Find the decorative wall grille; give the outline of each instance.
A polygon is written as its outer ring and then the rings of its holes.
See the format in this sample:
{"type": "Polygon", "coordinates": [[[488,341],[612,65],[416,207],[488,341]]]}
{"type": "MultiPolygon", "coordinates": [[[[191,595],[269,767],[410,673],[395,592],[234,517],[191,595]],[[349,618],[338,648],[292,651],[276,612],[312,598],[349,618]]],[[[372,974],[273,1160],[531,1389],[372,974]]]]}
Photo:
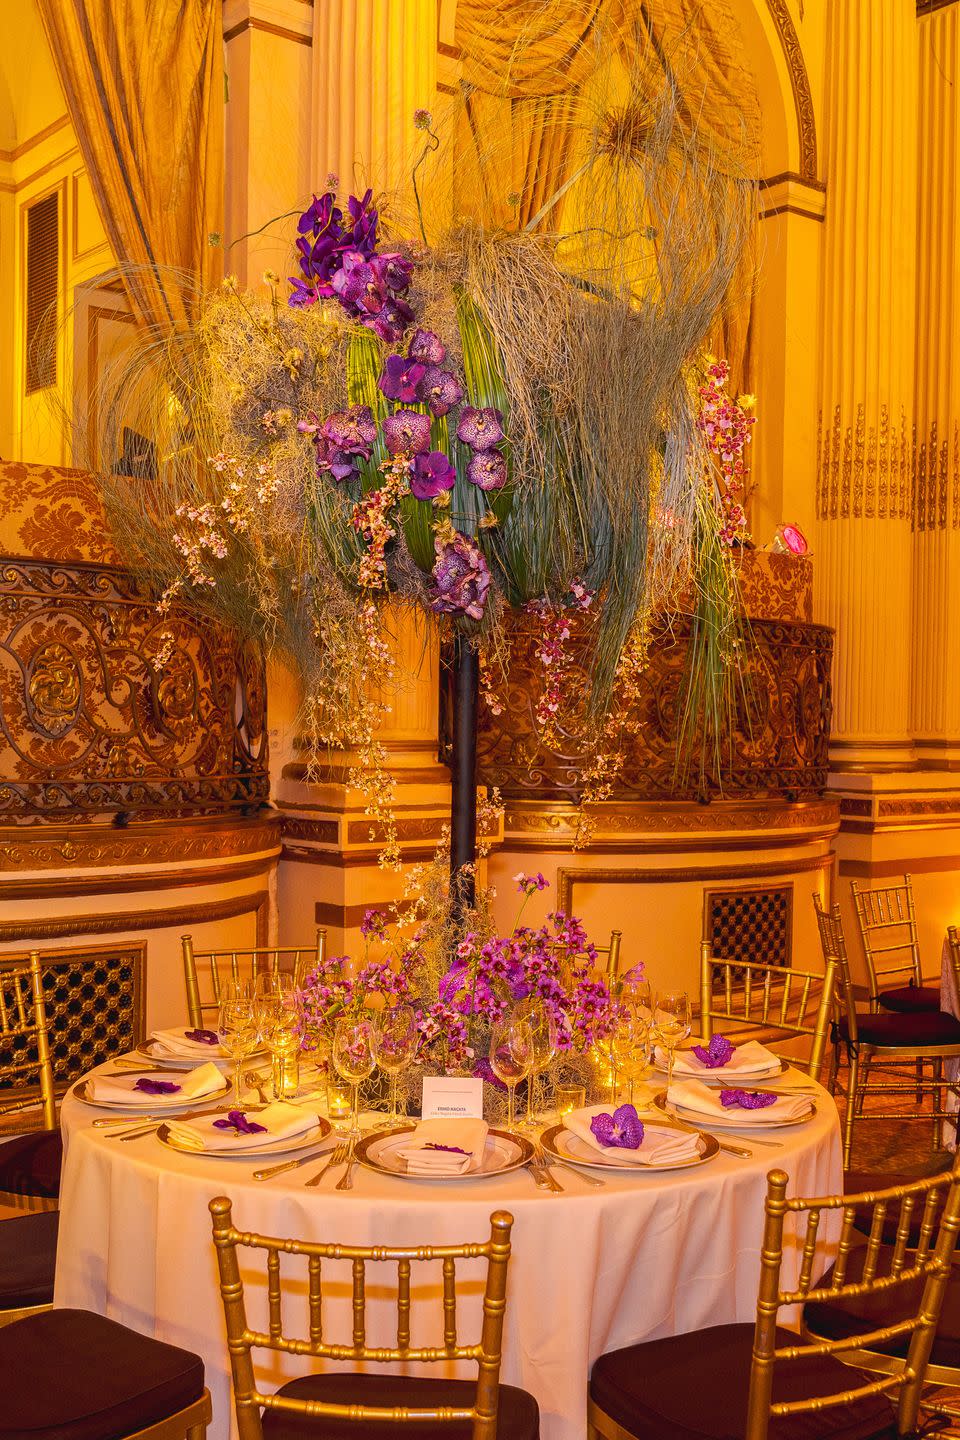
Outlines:
{"type": "Polygon", "coordinates": [[[792,947],[792,885],[778,887],[705,891],[705,936],[710,942],[713,954],[719,958],[786,966],[791,965],[792,947]]]}
{"type": "Polygon", "coordinates": [[[57,384],[57,345],[60,261],[59,256],[59,192],[54,192],[29,207],[26,216],[25,390],[28,394],[57,384]]]}

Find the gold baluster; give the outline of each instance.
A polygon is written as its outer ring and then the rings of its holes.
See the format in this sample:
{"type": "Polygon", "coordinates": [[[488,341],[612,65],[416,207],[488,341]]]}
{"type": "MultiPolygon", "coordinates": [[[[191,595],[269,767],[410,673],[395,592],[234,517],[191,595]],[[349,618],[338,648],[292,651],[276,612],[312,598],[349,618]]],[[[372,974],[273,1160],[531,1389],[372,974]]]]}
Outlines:
{"type": "Polygon", "coordinates": [[[353,1343],[355,1351],[362,1351],[365,1344],[365,1267],[363,1258],[355,1258],[352,1263],[353,1283],[353,1343]]]}
{"type": "Polygon", "coordinates": [[[397,1344],[398,1350],[406,1350],[410,1343],[410,1285],[411,1265],[409,1259],[404,1258],[398,1261],[398,1298],[397,1305],[398,1311],[397,1344]]]}
{"type": "Polygon", "coordinates": [[[446,1350],[452,1350],[456,1348],[456,1317],[455,1262],[452,1257],[445,1257],[442,1262],[443,1282],[444,1342],[446,1350]]]}
{"type": "Polygon", "coordinates": [[[269,1333],[271,1340],[278,1340],[282,1338],[281,1291],[280,1280],[280,1260],[278,1250],[274,1247],[268,1247],[267,1255],[269,1321],[269,1333]]]}
{"type": "Polygon", "coordinates": [[[309,1316],[309,1336],[312,1344],[322,1343],[322,1292],[321,1257],[315,1253],[308,1256],[309,1316]]]}

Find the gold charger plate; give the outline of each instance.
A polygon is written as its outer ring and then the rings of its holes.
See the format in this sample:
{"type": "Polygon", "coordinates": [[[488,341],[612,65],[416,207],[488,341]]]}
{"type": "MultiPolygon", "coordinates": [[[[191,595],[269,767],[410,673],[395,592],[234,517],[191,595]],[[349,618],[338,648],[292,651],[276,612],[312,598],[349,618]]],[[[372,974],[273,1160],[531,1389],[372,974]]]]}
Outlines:
{"type": "MultiPolygon", "coordinates": [[[[706,1068],[694,1075],[683,1072],[679,1074],[674,1067],[674,1078],[695,1079],[708,1084],[739,1083],[743,1088],[760,1087],[775,1080],[777,1076],[786,1073],[791,1067],[791,1062],[783,1057],[779,1057],[779,1070],[769,1072],[762,1075],[748,1075],[734,1076],[732,1071],[725,1074],[722,1067],[711,1070],[706,1068]]],[[[659,1075],[667,1075],[667,1066],[658,1064],[655,1059],[651,1063],[651,1068],[659,1075]]]]}
{"type": "Polygon", "coordinates": [[[497,1177],[523,1167],[529,1163],[534,1154],[532,1143],[521,1135],[493,1128],[489,1129],[481,1168],[456,1175],[409,1175],[405,1168],[405,1162],[394,1156],[394,1163],[389,1163],[387,1158],[403,1136],[413,1133],[415,1125],[404,1125],[385,1131],[377,1131],[357,1142],[354,1153],[355,1159],[367,1168],[392,1177],[432,1183],[473,1181],[497,1177]],[[490,1164],[499,1157],[504,1163],[490,1164]],[[379,1150],[385,1150],[387,1154],[380,1158],[379,1150]]]}
{"type": "MultiPolygon", "coordinates": [[[[157,1138],[165,1145],[179,1153],[199,1158],[255,1159],[275,1154],[280,1155],[306,1148],[326,1139],[331,1134],[332,1126],[324,1117],[318,1116],[316,1125],[294,1137],[266,1141],[256,1147],[245,1147],[242,1151],[218,1150],[196,1150],[179,1142],[171,1133],[167,1124],[161,1124],[157,1131],[157,1138]]],[[[195,1114],[177,1117],[181,1121],[208,1115],[210,1112],[195,1112],[195,1114]]]]}
{"type": "MultiPolygon", "coordinates": [[[[76,1083],[72,1094],[83,1104],[105,1110],[116,1110],[134,1116],[142,1108],[147,1115],[158,1109],[175,1111],[187,1108],[195,1108],[201,1104],[221,1102],[231,1086],[224,1076],[225,1082],[222,1088],[206,1096],[177,1098],[176,1096],[144,1094],[142,1106],[139,1100],[129,1103],[118,1100],[97,1100],[90,1097],[87,1078],[76,1083]]],[[[134,1082],[139,1078],[149,1078],[153,1072],[145,1070],[142,1075],[132,1070],[128,1078],[134,1082]]],[[[176,1072],[166,1071],[166,1075],[173,1073],[191,1073],[187,1071],[176,1072]]]]}
{"type": "Polygon", "coordinates": [[[677,1163],[654,1165],[642,1165],[626,1161],[618,1164],[591,1152],[586,1144],[560,1123],[543,1132],[539,1139],[542,1149],[563,1162],[601,1171],[636,1174],[683,1170],[695,1168],[713,1158],[719,1152],[719,1143],[712,1135],[699,1131],[700,1155],[677,1163]],[[563,1136],[569,1137],[568,1143],[563,1143],[563,1136]]]}
{"type": "MultiPolygon", "coordinates": [[[[707,1117],[699,1112],[690,1110],[685,1107],[673,1105],[668,1108],[665,1091],[661,1091],[655,1097],[653,1102],[654,1106],[668,1115],[675,1112],[680,1120],[698,1126],[707,1124],[712,1128],[729,1129],[748,1133],[797,1127],[810,1123],[817,1115],[816,1105],[811,1097],[799,1096],[798,1098],[810,1099],[810,1112],[796,1119],[757,1123],[734,1118],[732,1113],[729,1119],[725,1116],[707,1117]]],[[[740,1110],[739,1115],[747,1113],[740,1110]]]]}
{"type": "MultiPolygon", "coordinates": [[[[134,1053],[144,1058],[153,1066],[163,1068],[181,1068],[186,1065],[194,1068],[205,1061],[221,1066],[233,1066],[233,1057],[224,1051],[221,1046],[209,1047],[210,1052],[205,1058],[202,1054],[193,1052],[176,1055],[159,1053],[152,1048],[155,1043],[152,1039],[138,1044],[134,1053]]],[[[244,1058],[243,1064],[245,1068],[263,1063],[270,1058],[264,1047],[244,1058]]]]}

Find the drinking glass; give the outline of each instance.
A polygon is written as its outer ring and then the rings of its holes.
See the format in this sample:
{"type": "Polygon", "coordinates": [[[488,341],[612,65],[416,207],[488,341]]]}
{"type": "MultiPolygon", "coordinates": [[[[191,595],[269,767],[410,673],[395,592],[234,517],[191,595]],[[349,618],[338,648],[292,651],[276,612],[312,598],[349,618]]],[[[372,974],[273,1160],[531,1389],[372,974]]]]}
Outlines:
{"type": "Polygon", "coordinates": [[[529,1129],[536,1129],[536,1112],[538,1108],[537,1098],[542,1088],[542,1081],[538,1084],[539,1078],[555,1056],[557,1049],[557,1031],[554,1019],[543,1000],[538,997],[529,997],[513,1006],[512,1015],[519,1021],[528,1023],[531,1035],[531,1056],[527,1111],[524,1126],[529,1129]]]}
{"type": "Polygon", "coordinates": [[[529,1072],[533,1056],[533,1040],[529,1024],[515,1015],[511,1015],[491,1026],[489,1062],[494,1073],[508,1088],[508,1106],[507,1129],[515,1129],[515,1096],[516,1084],[529,1072]]]}
{"type": "Polygon", "coordinates": [[[391,1084],[390,1110],[387,1119],[379,1124],[377,1128],[394,1128],[398,1123],[398,1076],[413,1059],[417,1041],[416,1014],[409,1004],[398,1004],[381,1010],[374,1024],[373,1039],[373,1055],[380,1068],[390,1076],[391,1084]]]}
{"type": "Polygon", "coordinates": [[[233,1089],[233,1101],[235,1108],[241,1109],[243,1105],[242,1092],[242,1068],[244,1058],[255,1050],[258,1040],[258,1025],[253,998],[247,985],[230,983],[222,988],[218,1022],[218,1030],[221,1043],[234,1060],[233,1089]]]}
{"type": "Polygon", "coordinates": [[[676,1047],[691,1033],[691,1008],[687,992],[677,989],[666,989],[657,993],[653,1005],[651,1029],[654,1037],[667,1053],[667,1089],[671,1085],[676,1047]]]}
{"type": "Polygon", "coordinates": [[[372,1047],[373,1027],[372,1021],[367,1017],[355,1018],[344,1017],[336,1024],[332,1048],[332,1060],[337,1072],[352,1085],[352,1108],[351,1127],[348,1134],[355,1137],[360,1136],[359,1113],[359,1083],[371,1075],[375,1064],[372,1047]]]}
{"type": "Polygon", "coordinates": [[[297,1058],[301,1042],[301,1017],[297,992],[292,974],[276,971],[262,973],[256,977],[254,989],[254,1005],[260,1038],[271,1053],[272,1061],[273,1091],[276,1098],[282,1101],[295,1091],[299,1082],[297,1058]]]}
{"type": "Polygon", "coordinates": [[[650,1011],[641,1005],[621,1001],[614,1029],[611,1036],[611,1049],[614,1056],[617,1069],[629,1082],[628,1102],[634,1104],[635,1081],[647,1071],[650,1022],[650,1011]]]}

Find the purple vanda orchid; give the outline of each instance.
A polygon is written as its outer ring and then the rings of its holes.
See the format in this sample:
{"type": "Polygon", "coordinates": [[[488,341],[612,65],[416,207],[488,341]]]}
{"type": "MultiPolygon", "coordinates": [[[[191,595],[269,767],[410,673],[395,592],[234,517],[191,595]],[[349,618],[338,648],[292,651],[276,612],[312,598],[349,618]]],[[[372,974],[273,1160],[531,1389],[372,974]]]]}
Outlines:
{"type": "Polygon", "coordinates": [[[420,454],[415,457],[409,482],[412,495],[419,500],[429,500],[446,491],[452,489],[456,481],[456,471],[445,452],[433,451],[426,454],[420,454]]]}
{"type": "Polygon", "coordinates": [[[698,1045],[693,1047],[693,1053],[707,1069],[721,1068],[727,1064],[736,1052],[736,1047],[723,1035],[718,1033],[713,1035],[707,1047],[698,1045]]]}
{"type": "Polygon", "coordinates": [[[141,1077],[135,1083],[134,1090],[154,1096],[161,1096],[179,1093],[182,1087],[174,1082],[151,1079],[147,1077],[141,1077]]]}
{"type": "Polygon", "coordinates": [[[456,433],[459,440],[475,451],[485,451],[493,449],[504,440],[503,417],[499,410],[492,408],[476,408],[467,406],[462,409],[456,433]]]}
{"type": "Polygon", "coordinates": [[[644,1127],[634,1106],[628,1103],[617,1108],[612,1114],[602,1113],[593,1116],[590,1123],[590,1130],[600,1145],[607,1147],[637,1150],[643,1142],[644,1127]]]}
{"type": "Polygon", "coordinates": [[[383,422],[383,433],[388,452],[393,455],[404,453],[412,455],[425,454],[430,448],[431,418],[417,411],[401,409],[391,416],[385,418],[383,422]]]}
{"type": "Polygon", "coordinates": [[[474,454],[467,467],[467,478],[485,492],[500,490],[507,481],[506,463],[502,454],[496,450],[480,451],[474,454]]]}
{"type": "Polygon", "coordinates": [[[479,548],[465,536],[458,534],[451,540],[435,544],[436,556],[433,574],[434,582],[429,604],[433,610],[440,613],[461,614],[475,620],[482,619],[491,580],[490,572],[485,559],[479,548]]]}
{"type": "Polygon", "coordinates": [[[774,1092],[756,1091],[747,1091],[740,1089],[721,1089],[720,1094],[721,1104],[726,1108],[741,1108],[751,1110],[762,1109],[776,1103],[777,1096],[774,1092]]]}
{"type": "Polygon", "coordinates": [[[383,371],[378,380],[378,387],[387,398],[407,405],[421,398],[420,388],[428,371],[424,365],[397,355],[387,356],[383,371]]]}
{"type": "Polygon", "coordinates": [[[213,1122],[214,1128],[226,1130],[233,1129],[237,1135],[246,1134],[267,1133],[267,1127],[247,1119],[243,1111],[237,1110],[230,1110],[226,1116],[213,1122]]]}

